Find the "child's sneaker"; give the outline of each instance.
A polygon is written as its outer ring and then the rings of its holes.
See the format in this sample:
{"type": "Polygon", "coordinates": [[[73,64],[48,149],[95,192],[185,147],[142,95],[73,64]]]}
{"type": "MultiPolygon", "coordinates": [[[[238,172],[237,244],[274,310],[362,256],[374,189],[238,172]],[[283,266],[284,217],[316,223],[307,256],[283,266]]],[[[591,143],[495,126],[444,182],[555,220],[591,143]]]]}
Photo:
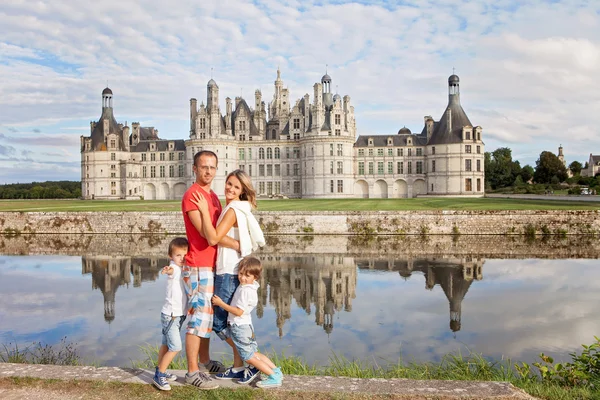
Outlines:
{"type": "Polygon", "coordinates": [[[258,387],[267,389],[268,388],[280,387],[282,384],[282,377],[277,374],[278,373],[273,373],[273,374],[269,376],[265,379],[257,383],[256,386],[258,387]]]}
{"type": "Polygon", "coordinates": [[[190,385],[194,386],[202,390],[210,390],[218,388],[220,386],[215,382],[213,382],[207,374],[199,371],[195,371],[197,372],[191,374],[187,373],[185,377],[185,382],[190,385]]]}
{"type": "Polygon", "coordinates": [[[205,364],[200,364],[205,367],[207,373],[213,374],[222,373],[226,371],[226,367],[221,362],[214,360],[210,360],[209,362],[205,364]]]}
{"type": "Polygon", "coordinates": [[[165,374],[158,372],[154,375],[153,382],[154,386],[155,386],[159,389],[165,391],[170,391],[171,387],[165,376],[165,374]]]}
{"type": "Polygon", "coordinates": [[[278,367],[276,367],[272,369],[275,374],[280,377],[283,382],[283,374],[280,368],[278,367]]]}
{"type": "Polygon", "coordinates": [[[242,379],[244,376],[245,367],[240,371],[237,372],[233,371],[233,367],[229,367],[225,372],[214,375],[216,379],[224,380],[233,379],[242,379]]]}
{"type": "Polygon", "coordinates": [[[178,381],[177,380],[177,376],[173,374],[166,372],[164,374],[167,381],[172,382],[178,381]]]}
{"type": "Polygon", "coordinates": [[[243,377],[238,380],[237,383],[244,385],[248,384],[252,382],[257,378],[259,377],[260,373],[258,369],[253,366],[250,366],[244,370],[243,373],[243,377]]]}

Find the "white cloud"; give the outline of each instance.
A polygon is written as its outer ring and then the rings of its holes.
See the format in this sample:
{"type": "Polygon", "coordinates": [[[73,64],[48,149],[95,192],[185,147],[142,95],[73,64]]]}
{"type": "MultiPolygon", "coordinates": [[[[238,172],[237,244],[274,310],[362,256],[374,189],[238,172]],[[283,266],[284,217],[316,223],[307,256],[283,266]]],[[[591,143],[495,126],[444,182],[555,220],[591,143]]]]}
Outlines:
{"type": "MultiPolygon", "coordinates": [[[[562,142],[568,160],[585,159],[591,149],[600,148],[595,129],[599,125],[600,85],[596,72],[600,64],[600,21],[598,5],[586,2],[496,2],[476,1],[464,2],[430,1],[396,6],[385,2],[324,2],[230,1],[225,8],[217,0],[200,2],[182,1],[177,7],[155,0],[142,4],[112,0],[100,2],[66,0],[49,3],[16,3],[0,5],[0,53],[5,61],[0,64],[0,92],[0,120],[7,127],[23,126],[42,127],[44,132],[57,133],[66,125],[80,126],[99,116],[101,91],[107,81],[115,94],[115,112],[119,121],[154,120],[157,128],[170,139],[187,137],[189,97],[204,99],[211,70],[220,87],[220,101],[243,93],[247,98],[259,87],[268,102],[278,64],[294,99],[313,93],[312,85],[324,72],[326,66],[341,94],[350,94],[356,109],[359,134],[396,133],[403,125],[420,132],[425,114],[439,119],[447,102],[446,79],[454,66],[461,79],[462,104],[473,123],[483,127],[487,150],[509,145],[515,154],[523,154],[522,164],[532,163],[542,150],[553,150],[562,142]],[[45,129],[51,124],[56,132],[45,129]]],[[[89,134],[86,130],[72,134],[89,134]]]]}

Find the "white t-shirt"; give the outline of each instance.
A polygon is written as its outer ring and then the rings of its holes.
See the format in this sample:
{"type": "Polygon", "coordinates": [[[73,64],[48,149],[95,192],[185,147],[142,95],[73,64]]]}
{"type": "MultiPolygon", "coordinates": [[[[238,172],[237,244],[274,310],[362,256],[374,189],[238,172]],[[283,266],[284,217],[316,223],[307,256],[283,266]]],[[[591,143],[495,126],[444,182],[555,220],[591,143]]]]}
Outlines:
{"type": "Polygon", "coordinates": [[[239,285],[235,292],[230,305],[241,309],[245,312],[239,317],[231,313],[228,314],[228,323],[238,325],[252,325],[251,313],[258,303],[258,299],[257,290],[260,286],[258,282],[254,280],[253,284],[239,285]]]}
{"type": "Polygon", "coordinates": [[[182,269],[172,261],[168,265],[174,269],[173,274],[167,275],[168,279],[167,282],[165,303],[161,311],[161,313],[171,316],[182,316],[186,314],[187,308],[187,297],[185,293],[183,281],[181,275],[182,269]]]}
{"type": "MultiPolygon", "coordinates": [[[[240,253],[233,249],[222,246],[218,246],[217,254],[216,269],[216,275],[228,274],[237,275],[238,273],[238,266],[240,259],[241,261],[240,253]]],[[[239,228],[235,227],[231,227],[227,235],[227,236],[239,241],[240,239],[239,228]]]]}

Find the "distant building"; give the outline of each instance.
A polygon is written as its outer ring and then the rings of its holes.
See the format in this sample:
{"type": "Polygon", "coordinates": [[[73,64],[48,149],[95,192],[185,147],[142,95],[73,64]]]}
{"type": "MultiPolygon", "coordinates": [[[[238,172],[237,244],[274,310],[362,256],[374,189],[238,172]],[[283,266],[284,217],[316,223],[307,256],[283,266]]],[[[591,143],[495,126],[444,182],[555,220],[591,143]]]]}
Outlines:
{"type": "Polygon", "coordinates": [[[589,158],[588,163],[588,167],[581,170],[581,176],[593,177],[597,174],[600,173],[600,155],[593,155],[591,152],[589,158]]]}
{"type": "Polygon", "coordinates": [[[112,92],[108,87],[102,93],[103,106],[100,121],[91,123],[91,137],[81,137],[82,171],[82,194],[85,199],[179,199],[194,179],[191,166],[194,153],[204,149],[213,150],[219,157],[219,170],[212,189],[221,196],[227,174],[235,169],[243,169],[250,175],[260,196],[284,196],[292,198],[400,198],[421,195],[457,195],[480,196],[484,195],[484,146],[481,127],[472,125],[460,103],[459,77],[454,74],[448,78],[449,95],[448,104],[439,122],[426,115],[422,131],[414,135],[406,126],[393,135],[369,135],[357,136],[354,109],[350,97],[331,93],[332,78],[326,73],[313,87],[313,100],[308,93],[291,105],[289,90],[284,86],[278,69],[273,98],[267,108],[259,90],[255,90],[254,109],[242,97],[226,98],[225,116],[219,108],[219,87],[212,78],[207,85],[207,100],[198,106],[196,98],[190,99],[190,131],[188,140],[164,140],[159,138],[157,129],[140,127],[139,123],[133,123],[131,128],[117,123],[113,115],[112,92]]]}

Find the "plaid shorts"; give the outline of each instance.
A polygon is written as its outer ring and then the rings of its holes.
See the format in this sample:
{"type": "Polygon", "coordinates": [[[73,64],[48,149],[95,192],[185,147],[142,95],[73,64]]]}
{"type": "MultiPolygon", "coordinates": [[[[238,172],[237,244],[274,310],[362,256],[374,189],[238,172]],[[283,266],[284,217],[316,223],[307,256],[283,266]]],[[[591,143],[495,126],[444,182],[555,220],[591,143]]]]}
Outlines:
{"type": "Polygon", "coordinates": [[[189,318],[186,331],[187,334],[191,334],[203,338],[209,338],[212,332],[213,318],[213,309],[211,301],[214,291],[214,276],[212,267],[196,267],[184,266],[182,270],[182,275],[185,289],[188,300],[188,313],[189,318]]]}

